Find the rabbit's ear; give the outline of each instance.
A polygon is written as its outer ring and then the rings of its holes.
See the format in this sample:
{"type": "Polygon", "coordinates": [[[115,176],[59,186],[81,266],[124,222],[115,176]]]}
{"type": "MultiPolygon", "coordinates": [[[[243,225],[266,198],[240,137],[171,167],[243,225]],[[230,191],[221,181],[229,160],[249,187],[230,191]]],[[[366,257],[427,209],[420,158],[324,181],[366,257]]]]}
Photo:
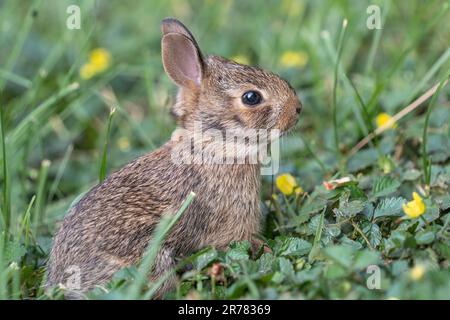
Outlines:
{"type": "Polygon", "coordinates": [[[200,50],[198,45],[193,35],[192,34],[185,25],[178,20],[174,18],[166,18],[162,20],[161,27],[161,31],[163,36],[170,33],[176,33],[185,35],[186,37],[192,41],[192,42],[196,47],[200,54],[200,50]]]}
{"type": "Polygon", "coordinates": [[[164,69],[170,78],[178,85],[184,87],[193,85],[197,86],[201,84],[203,69],[203,60],[202,55],[196,42],[192,35],[186,27],[177,20],[169,18],[163,20],[161,27],[163,36],[162,39],[162,57],[164,69]]]}

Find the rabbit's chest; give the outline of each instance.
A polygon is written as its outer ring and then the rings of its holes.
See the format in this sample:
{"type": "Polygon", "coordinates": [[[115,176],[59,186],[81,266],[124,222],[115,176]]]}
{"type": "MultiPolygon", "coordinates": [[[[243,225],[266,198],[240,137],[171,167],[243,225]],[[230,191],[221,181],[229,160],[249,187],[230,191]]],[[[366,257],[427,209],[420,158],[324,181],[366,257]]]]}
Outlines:
{"type": "Polygon", "coordinates": [[[203,212],[202,219],[198,225],[202,230],[198,234],[198,246],[213,245],[220,248],[225,248],[231,241],[246,240],[250,240],[259,230],[260,221],[259,178],[259,172],[249,171],[237,172],[233,175],[228,176],[222,175],[221,179],[217,178],[206,182],[203,190],[198,190],[198,200],[199,207],[197,212],[203,212]]]}

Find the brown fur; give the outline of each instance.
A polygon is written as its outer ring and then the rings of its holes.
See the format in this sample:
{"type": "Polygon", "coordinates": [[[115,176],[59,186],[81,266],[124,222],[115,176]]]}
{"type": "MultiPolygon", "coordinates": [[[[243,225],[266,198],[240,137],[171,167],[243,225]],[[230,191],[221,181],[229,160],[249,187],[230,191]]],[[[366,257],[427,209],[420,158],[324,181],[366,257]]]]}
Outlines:
{"type": "MultiPolygon", "coordinates": [[[[104,182],[94,187],[74,206],[70,209],[55,237],[48,268],[48,286],[54,286],[67,280],[66,270],[71,266],[78,266],[81,271],[81,293],[107,282],[116,271],[139,262],[162,215],[175,213],[192,190],[197,196],[168,235],[157,257],[151,278],[156,278],[174,266],[175,257],[182,257],[209,244],[223,250],[234,240],[248,240],[257,245],[260,220],[259,196],[260,186],[260,166],[256,164],[175,164],[171,158],[171,152],[178,140],[173,138],[158,149],[133,161],[108,177],[104,182]]],[[[169,75],[180,87],[173,113],[177,116],[179,128],[190,129],[195,121],[200,121],[209,128],[224,130],[236,128],[277,128],[285,132],[296,123],[300,106],[296,94],[286,81],[273,74],[254,67],[241,65],[223,58],[214,56],[203,57],[190,32],[179,22],[173,19],[163,21],[163,58],[165,68],[169,75]],[[182,48],[195,52],[201,79],[200,84],[185,78],[177,70],[170,55],[171,41],[181,41],[182,48]],[[263,94],[264,102],[255,108],[242,105],[241,96],[246,90],[258,90],[263,94]],[[183,37],[173,36],[174,32],[183,37]]],[[[171,278],[159,292],[159,296],[173,287],[175,278],[171,278]]]]}

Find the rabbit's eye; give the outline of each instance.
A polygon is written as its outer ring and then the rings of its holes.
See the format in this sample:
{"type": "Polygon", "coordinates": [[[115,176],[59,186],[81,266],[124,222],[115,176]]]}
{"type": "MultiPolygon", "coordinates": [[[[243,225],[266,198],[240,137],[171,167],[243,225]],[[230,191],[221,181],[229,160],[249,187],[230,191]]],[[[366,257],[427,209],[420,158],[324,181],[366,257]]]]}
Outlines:
{"type": "Polygon", "coordinates": [[[242,96],[242,102],[247,105],[253,106],[258,104],[261,102],[262,98],[260,93],[256,91],[246,91],[242,96]]]}

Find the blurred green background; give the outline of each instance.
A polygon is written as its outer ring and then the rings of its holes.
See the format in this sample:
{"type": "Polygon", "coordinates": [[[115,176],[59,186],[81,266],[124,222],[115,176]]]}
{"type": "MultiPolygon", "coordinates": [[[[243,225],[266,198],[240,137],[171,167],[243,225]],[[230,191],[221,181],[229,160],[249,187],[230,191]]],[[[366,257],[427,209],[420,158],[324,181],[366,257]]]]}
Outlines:
{"type": "MultiPolygon", "coordinates": [[[[259,66],[285,77],[297,91],[304,107],[299,124],[293,134],[283,138],[280,172],[294,173],[303,190],[311,193],[326,180],[341,174],[382,175],[387,166],[419,171],[423,170],[420,149],[426,109],[422,107],[409,114],[371,146],[350,157],[349,150],[361,139],[377,127],[376,117],[383,113],[394,115],[444,77],[449,68],[450,15],[447,1],[298,1],[294,0],[242,1],[177,1],[68,1],[62,0],[34,1],[2,0],[0,5],[0,99],[4,147],[2,155],[2,214],[10,213],[10,235],[20,245],[9,248],[14,254],[2,253],[5,265],[17,261],[23,276],[12,277],[5,268],[0,297],[15,298],[42,295],[39,285],[55,228],[74,199],[97,183],[105,141],[107,141],[107,171],[111,172],[140,155],[156,148],[169,138],[176,124],[168,112],[177,90],[164,73],[160,55],[160,21],[167,16],[177,17],[190,28],[205,54],[214,54],[259,66]],[[81,30],[71,30],[66,27],[67,8],[74,3],[81,8],[81,30]],[[368,6],[374,4],[381,8],[382,29],[367,29],[368,6]],[[80,70],[97,58],[104,67],[87,78],[80,70]],[[108,116],[112,107],[116,109],[107,139],[108,116]],[[338,151],[335,144],[335,130],[339,133],[338,151]],[[345,18],[348,25],[343,36],[342,25],[345,18]],[[27,236],[22,227],[30,223],[27,236]]],[[[442,183],[443,190],[448,187],[450,147],[448,99],[450,93],[448,86],[442,89],[430,119],[427,151],[433,154],[432,183],[442,183]]],[[[417,185],[430,186],[418,176],[408,185],[402,185],[401,192],[408,200],[417,185]]],[[[274,191],[272,177],[264,177],[264,202],[274,191]]],[[[319,290],[304,297],[330,297],[319,290]]],[[[268,232],[265,237],[275,237],[277,233],[268,232]]],[[[281,212],[288,209],[280,202],[281,212]]],[[[449,210],[443,207],[441,217],[449,210]]],[[[439,195],[448,194],[440,189],[439,195]]]]}

